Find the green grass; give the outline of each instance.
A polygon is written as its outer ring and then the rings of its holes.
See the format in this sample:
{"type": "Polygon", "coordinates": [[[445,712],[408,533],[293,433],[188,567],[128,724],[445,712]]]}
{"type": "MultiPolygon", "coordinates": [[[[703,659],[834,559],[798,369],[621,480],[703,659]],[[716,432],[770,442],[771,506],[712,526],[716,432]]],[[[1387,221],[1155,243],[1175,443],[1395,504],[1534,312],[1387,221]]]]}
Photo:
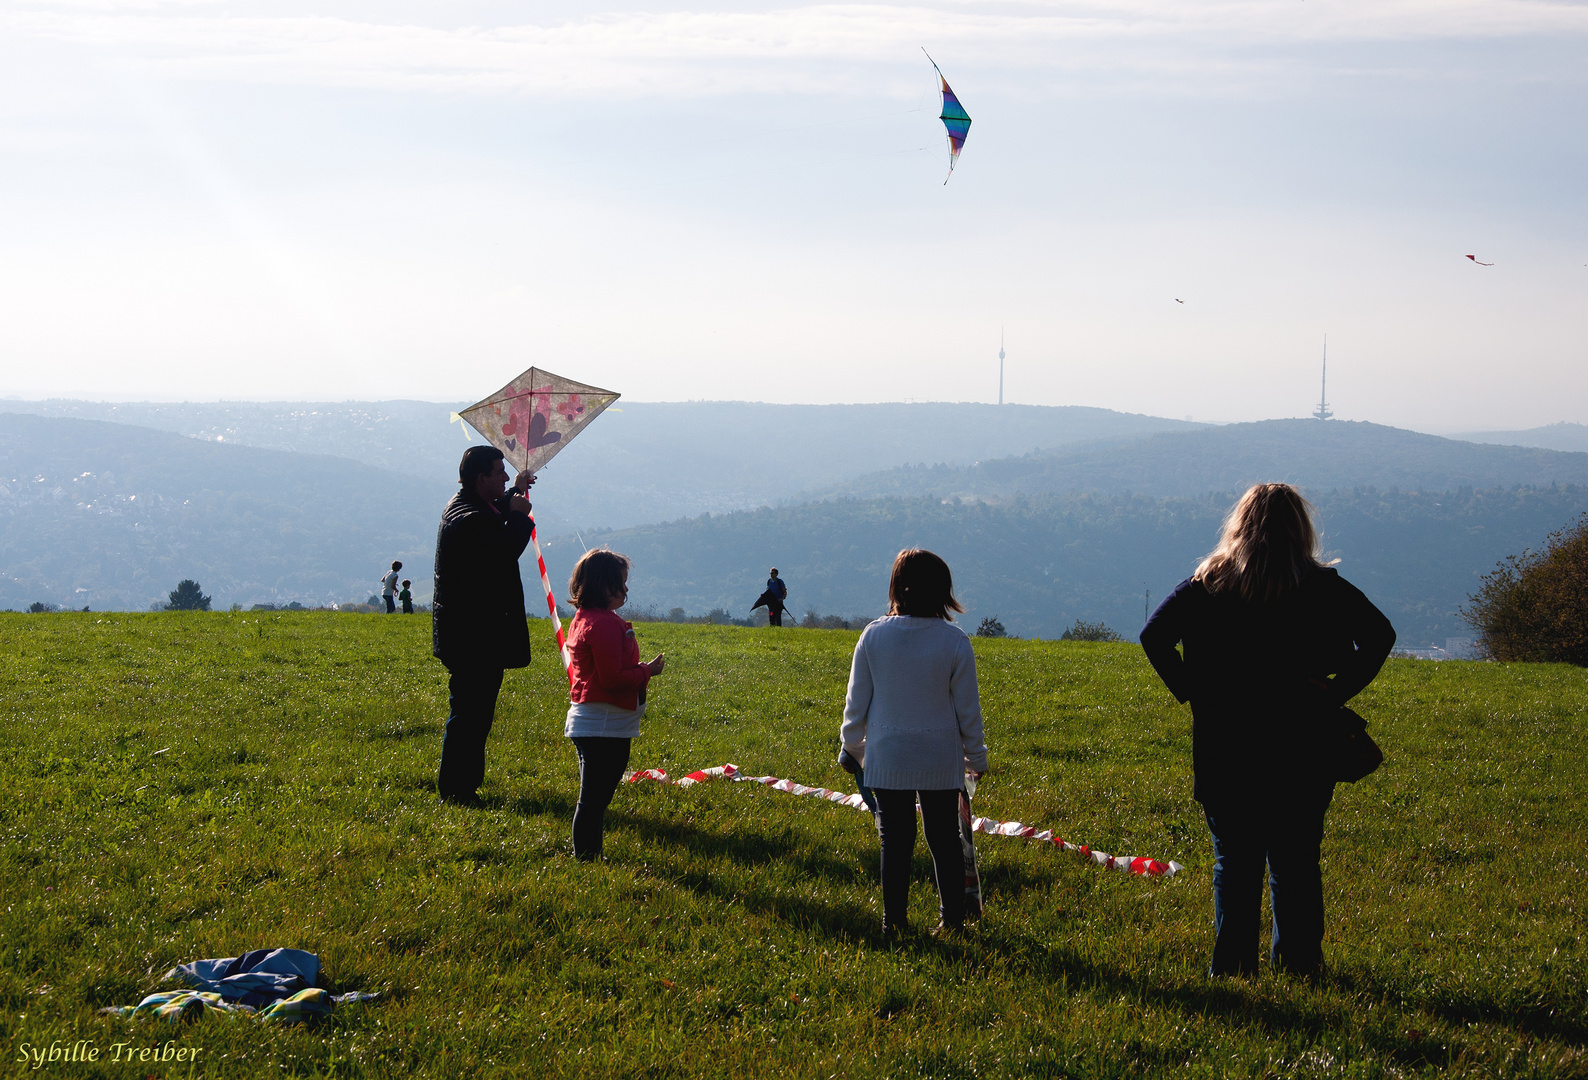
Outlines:
{"type": "MultiPolygon", "coordinates": [[[[1170,882],[1132,878],[1017,839],[981,839],[988,914],[964,942],[880,940],[876,840],[863,813],[742,784],[625,786],[609,815],[606,865],[574,864],[566,836],[578,782],[572,749],[561,736],[566,687],[553,650],[538,640],[534,666],[508,675],[490,745],[484,811],[437,806],[433,782],[446,694],[424,619],[326,614],[0,615],[0,1029],[15,1073],[21,1048],[84,1038],[103,1051],[98,1065],[45,1064],[41,1075],[189,1075],[189,1065],[105,1065],[115,1041],[199,1048],[196,1075],[879,1076],[1588,1076],[1588,1014],[1578,907],[1585,883],[1588,676],[1577,668],[1394,661],[1358,703],[1389,757],[1378,775],[1338,791],[1325,845],[1330,974],[1316,987],[1271,976],[1214,984],[1203,977],[1211,944],[1208,839],[1189,787],[1189,711],[1173,704],[1134,646],[978,640],[992,769],[977,798],[980,813],[1046,826],[1110,852],[1174,858],[1189,868],[1170,882]],[[174,963],[277,944],[318,951],[333,989],[380,990],[376,1003],[293,1029],[215,1016],[181,1029],[99,1017],[97,1007],[138,1001],[174,963]]],[[[631,764],[678,772],[721,763],[847,789],[833,756],[854,633],[641,624],[642,645],[670,655],[631,764]]],[[[922,849],[912,896],[912,920],[931,926],[936,906],[922,849]]]]}

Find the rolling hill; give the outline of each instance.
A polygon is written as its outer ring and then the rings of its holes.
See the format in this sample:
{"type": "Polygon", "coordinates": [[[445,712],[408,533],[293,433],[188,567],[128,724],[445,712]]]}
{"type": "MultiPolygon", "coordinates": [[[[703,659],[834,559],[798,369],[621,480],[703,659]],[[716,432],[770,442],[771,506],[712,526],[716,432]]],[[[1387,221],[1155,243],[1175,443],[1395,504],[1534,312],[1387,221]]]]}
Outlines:
{"type": "MultiPolygon", "coordinates": [[[[544,471],[535,495],[560,528],[619,527],[800,500],[803,490],[834,485],[876,469],[917,462],[960,464],[1058,446],[1138,438],[1153,432],[1195,430],[1201,425],[1093,408],[966,404],[779,405],[737,402],[641,403],[620,400],[544,471]]],[[[404,401],[323,403],[102,403],[62,400],[0,403],[0,410],[143,426],[225,444],[349,458],[427,483],[454,483],[458,459],[467,443],[462,425],[448,422],[449,413],[462,405],[404,401]]]]}
{"type": "Polygon", "coordinates": [[[197,579],[218,604],[298,601],[311,604],[368,598],[391,559],[402,559],[428,598],[434,535],[440,509],[456,484],[427,483],[351,460],[229,445],[121,424],[0,414],[0,607],[21,608],[35,601],[75,608],[143,608],[163,598],[183,578],[197,579]]]}
{"type": "MultiPolygon", "coordinates": [[[[718,606],[742,615],[760,592],[768,567],[775,564],[788,582],[792,612],[875,616],[884,610],[890,561],[903,546],[927,546],[949,560],[966,613],[960,621],[973,629],[985,616],[997,616],[1013,634],[1055,638],[1076,620],[1101,621],[1132,638],[1144,620],[1147,597],[1161,599],[1213,545],[1232,495],[1161,499],[1137,495],[1049,494],[992,503],[927,497],[830,500],[797,506],[710,516],[583,537],[588,544],[604,543],[634,559],[631,603],[664,611],[678,605],[694,613],[718,606]]],[[[1472,633],[1456,613],[1498,559],[1540,543],[1547,534],[1588,512],[1588,485],[1468,490],[1437,494],[1360,489],[1315,494],[1327,559],[1339,558],[1341,572],[1366,592],[1392,619],[1404,645],[1435,643],[1472,633]]],[[[548,562],[564,573],[580,548],[558,539],[547,553],[548,562]]]]}
{"type": "Polygon", "coordinates": [[[1239,492],[1256,481],[1286,481],[1313,492],[1360,487],[1431,492],[1513,485],[1588,484],[1588,453],[1472,443],[1367,423],[1297,419],[1226,425],[1185,432],[1153,434],[1134,441],[985,461],[966,467],[903,467],[869,474],[816,493],[825,496],[913,496],[1008,497],[1013,495],[1083,491],[1142,494],[1157,497],[1190,497],[1212,492],[1239,492]]]}

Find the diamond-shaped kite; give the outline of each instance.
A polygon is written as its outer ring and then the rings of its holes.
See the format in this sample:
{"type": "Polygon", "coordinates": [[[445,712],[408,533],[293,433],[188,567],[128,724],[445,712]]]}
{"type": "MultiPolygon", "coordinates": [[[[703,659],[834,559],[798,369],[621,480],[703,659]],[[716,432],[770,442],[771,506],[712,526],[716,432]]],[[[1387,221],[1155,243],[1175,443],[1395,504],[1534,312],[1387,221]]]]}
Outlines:
{"type": "Polygon", "coordinates": [[[505,454],[508,462],[518,471],[534,472],[546,464],[601,412],[618,399],[619,393],[580,383],[532,366],[497,392],[457,414],[505,454]]]}

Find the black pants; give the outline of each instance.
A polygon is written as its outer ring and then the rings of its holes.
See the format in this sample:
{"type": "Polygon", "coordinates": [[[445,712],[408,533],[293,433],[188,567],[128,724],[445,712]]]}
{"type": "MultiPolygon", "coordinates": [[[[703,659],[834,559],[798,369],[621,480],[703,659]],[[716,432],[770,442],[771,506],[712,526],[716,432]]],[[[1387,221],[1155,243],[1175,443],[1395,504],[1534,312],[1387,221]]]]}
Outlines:
{"type": "Polygon", "coordinates": [[[1311,975],[1321,970],[1324,915],[1320,857],[1325,815],[1333,793],[1332,787],[1312,784],[1273,800],[1240,805],[1204,808],[1216,855],[1213,873],[1215,944],[1210,974],[1216,976],[1256,973],[1264,871],[1267,867],[1273,919],[1269,960],[1274,967],[1296,974],[1311,975]]]}
{"type": "Polygon", "coordinates": [[[414,612],[413,604],[411,599],[403,601],[402,608],[404,614],[413,614],[414,612]]]}
{"type": "Polygon", "coordinates": [[[781,607],[768,607],[769,626],[778,627],[782,627],[782,617],[784,609],[781,607]]]}
{"type": "Polygon", "coordinates": [[[386,614],[395,613],[395,599],[393,594],[385,594],[383,598],[385,602],[386,614]]]}
{"type": "Polygon", "coordinates": [[[484,777],[486,741],[494,721],[494,711],[503,678],[503,668],[460,668],[450,671],[449,686],[450,713],[444,735],[437,785],[441,798],[452,800],[468,800],[473,798],[484,777]]]}
{"type": "Polygon", "coordinates": [[[944,926],[959,927],[964,921],[965,890],[963,850],[959,834],[958,790],[926,791],[872,789],[878,803],[877,824],[880,838],[885,930],[907,927],[908,894],[916,835],[915,801],[919,795],[923,830],[932,858],[940,902],[940,917],[944,926]]]}
{"type": "Polygon", "coordinates": [[[604,815],[629,761],[631,738],[587,737],[573,737],[580,767],[580,791],[572,822],[572,840],[575,857],[586,862],[601,857],[603,846],[604,815]]]}

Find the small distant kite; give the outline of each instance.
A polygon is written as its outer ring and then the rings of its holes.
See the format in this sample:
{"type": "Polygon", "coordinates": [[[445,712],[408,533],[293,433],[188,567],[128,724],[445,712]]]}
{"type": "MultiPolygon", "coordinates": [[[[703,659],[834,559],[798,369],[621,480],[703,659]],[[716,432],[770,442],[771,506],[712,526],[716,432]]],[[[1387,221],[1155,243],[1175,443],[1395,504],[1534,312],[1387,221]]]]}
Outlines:
{"type": "Polygon", "coordinates": [[[1488,262],[1483,262],[1477,259],[1475,255],[1469,254],[1465,256],[1477,265],[1484,266],[1491,266],[1495,264],[1488,262]]]}
{"type": "Polygon", "coordinates": [[[1185,302],[1184,300],[1179,298],[1175,298],[1175,302],[1180,304],[1184,304],[1185,302]]]}
{"type": "Polygon", "coordinates": [[[944,185],[948,182],[966,140],[972,121],[943,76],[941,71],[923,47],[923,51],[939,75],[942,101],[940,119],[945,127],[950,153],[949,176],[945,178],[944,185]]]}

